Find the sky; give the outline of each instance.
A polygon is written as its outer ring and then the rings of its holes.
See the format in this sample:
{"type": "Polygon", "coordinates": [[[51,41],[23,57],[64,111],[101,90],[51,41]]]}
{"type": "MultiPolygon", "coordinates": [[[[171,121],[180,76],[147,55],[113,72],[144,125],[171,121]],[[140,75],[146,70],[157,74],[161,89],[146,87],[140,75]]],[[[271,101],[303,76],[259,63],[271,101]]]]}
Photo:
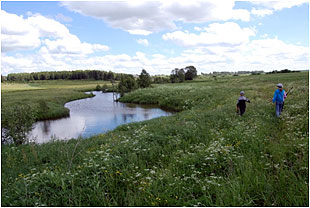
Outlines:
{"type": "Polygon", "coordinates": [[[286,69],[295,70],[302,70],[309,69],[309,0],[254,1],[212,0],[199,0],[184,1],[175,0],[157,1],[142,1],[132,0],[125,1],[1,1],[1,75],[12,73],[48,71],[85,70],[102,70],[120,73],[139,74],[143,68],[152,75],[169,74],[176,68],[184,68],[191,65],[196,67],[198,73],[208,73],[216,71],[253,71],[258,70],[269,71],[286,69]]]}

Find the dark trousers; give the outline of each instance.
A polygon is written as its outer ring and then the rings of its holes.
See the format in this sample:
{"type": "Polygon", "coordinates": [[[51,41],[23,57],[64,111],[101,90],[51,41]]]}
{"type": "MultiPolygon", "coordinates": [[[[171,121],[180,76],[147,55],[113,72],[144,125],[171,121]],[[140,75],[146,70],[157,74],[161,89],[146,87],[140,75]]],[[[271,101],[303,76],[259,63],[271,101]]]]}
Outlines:
{"type": "Polygon", "coordinates": [[[241,116],[245,113],[246,107],[244,106],[239,106],[239,111],[241,116]]]}
{"type": "Polygon", "coordinates": [[[283,102],[276,102],[276,116],[279,117],[281,115],[283,107],[283,102]]]}

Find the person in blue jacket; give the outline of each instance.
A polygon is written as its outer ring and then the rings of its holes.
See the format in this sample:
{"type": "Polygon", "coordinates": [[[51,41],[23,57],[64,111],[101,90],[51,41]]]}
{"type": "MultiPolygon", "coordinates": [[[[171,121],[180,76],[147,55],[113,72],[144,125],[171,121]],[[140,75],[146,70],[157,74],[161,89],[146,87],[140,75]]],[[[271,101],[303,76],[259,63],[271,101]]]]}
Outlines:
{"type": "Polygon", "coordinates": [[[277,84],[277,88],[279,89],[275,90],[274,95],[272,101],[272,102],[276,104],[276,115],[278,118],[281,114],[283,107],[284,100],[285,94],[285,89],[284,91],[283,86],[281,83],[277,84]]]}

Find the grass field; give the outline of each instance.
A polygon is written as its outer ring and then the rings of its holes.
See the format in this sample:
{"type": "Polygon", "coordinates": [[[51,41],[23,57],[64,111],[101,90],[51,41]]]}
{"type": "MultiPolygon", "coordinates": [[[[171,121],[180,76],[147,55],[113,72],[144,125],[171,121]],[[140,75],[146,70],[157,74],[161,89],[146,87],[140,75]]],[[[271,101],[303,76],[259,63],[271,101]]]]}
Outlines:
{"type": "Polygon", "coordinates": [[[87,81],[53,80],[49,80],[47,81],[35,81],[28,83],[2,83],[1,85],[2,113],[6,111],[7,108],[19,103],[31,105],[30,106],[32,109],[37,110],[36,117],[37,120],[58,118],[62,117],[69,116],[69,110],[63,107],[65,103],[74,100],[84,98],[92,96],[83,92],[94,90],[98,84],[102,86],[104,84],[111,85],[110,82],[104,81],[87,81]],[[40,110],[40,105],[41,107],[44,102],[45,109],[40,110]]]}
{"type": "MultiPolygon", "coordinates": [[[[138,90],[124,96],[121,101],[140,103],[153,103],[179,112],[174,115],[120,126],[115,130],[87,139],[77,139],[66,141],[57,141],[41,145],[33,144],[23,145],[18,147],[2,145],[1,206],[8,206],[309,206],[309,72],[298,73],[246,76],[212,78],[179,84],[156,85],[152,88],[138,90]],[[275,117],[275,108],[270,101],[278,82],[283,83],[286,90],[293,87],[285,103],[284,111],[280,118],[275,117]],[[240,117],[235,112],[237,99],[241,90],[245,90],[245,96],[251,100],[244,116],[240,117]]],[[[30,91],[24,91],[25,96],[31,97],[30,91]]]]}

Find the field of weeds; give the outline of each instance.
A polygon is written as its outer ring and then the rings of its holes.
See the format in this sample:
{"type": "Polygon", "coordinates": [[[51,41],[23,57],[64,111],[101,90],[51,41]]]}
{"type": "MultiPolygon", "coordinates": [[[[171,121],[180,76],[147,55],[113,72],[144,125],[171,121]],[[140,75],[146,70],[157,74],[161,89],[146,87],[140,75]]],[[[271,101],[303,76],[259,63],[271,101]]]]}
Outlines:
{"type": "Polygon", "coordinates": [[[74,139],[67,141],[57,141],[40,145],[32,144],[18,146],[2,146],[1,206],[8,206],[309,206],[309,77],[308,72],[299,73],[228,77],[175,84],[157,85],[151,88],[137,90],[124,96],[121,101],[128,102],[157,104],[163,108],[180,111],[174,115],[120,126],[113,131],[86,139],[74,139]],[[275,115],[275,108],[270,101],[279,81],[283,84],[285,90],[292,89],[285,103],[283,114],[277,119],[275,115]],[[241,90],[245,90],[245,96],[251,100],[243,117],[236,115],[236,103],[241,90]]]}

